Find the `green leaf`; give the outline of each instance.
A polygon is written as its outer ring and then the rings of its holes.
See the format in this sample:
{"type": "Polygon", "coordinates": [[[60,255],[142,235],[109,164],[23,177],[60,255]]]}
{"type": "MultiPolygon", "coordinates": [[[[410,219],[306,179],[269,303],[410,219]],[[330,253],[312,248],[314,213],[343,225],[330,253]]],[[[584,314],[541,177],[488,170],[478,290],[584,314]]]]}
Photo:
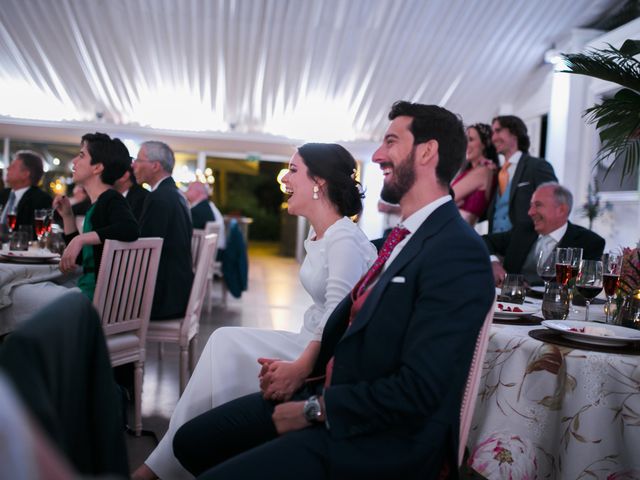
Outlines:
{"type": "Polygon", "coordinates": [[[624,42],[620,49],[620,52],[625,55],[633,57],[640,54],[640,40],[633,40],[629,39],[624,42]]]}

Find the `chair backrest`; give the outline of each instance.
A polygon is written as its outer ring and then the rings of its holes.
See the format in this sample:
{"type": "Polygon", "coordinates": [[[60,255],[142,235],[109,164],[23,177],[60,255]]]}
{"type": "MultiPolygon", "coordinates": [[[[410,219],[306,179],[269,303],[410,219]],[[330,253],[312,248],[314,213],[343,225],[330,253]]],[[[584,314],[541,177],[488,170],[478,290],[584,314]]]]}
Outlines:
{"type": "Polygon", "coordinates": [[[185,316],[180,327],[180,335],[181,339],[191,339],[198,332],[199,326],[199,321],[205,294],[208,284],[207,282],[213,265],[214,259],[213,255],[216,249],[218,234],[208,234],[202,239],[198,263],[196,267],[194,280],[192,286],[188,304],[186,309],[185,316]]]}
{"type": "Polygon", "coordinates": [[[146,329],[150,316],[163,238],[141,238],[133,242],[124,242],[112,240],[105,241],[99,272],[97,277],[93,303],[100,316],[104,332],[106,336],[129,331],[137,331],[143,346],[145,341],[146,329]]]}
{"type": "Polygon", "coordinates": [[[195,272],[201,250],[201,245],[203,238],[207,235],[211,233],[217,233],[216,228],[215,222],[206,222],[204,229],[193,229],[192,236],[191,250],[192,252],[192,267],[195,272]]]}
{"type": "Polygon", "coordinates": [[[480,331],[477,339],[471,364],[463,397],[461,406],[460,423],[459,448],[458,464],[461,465],[463,460],[465,450],[473,416],[483,368],[484,360],[488,345],[490,330],[492,323],[495,305],[495,300],[489,310],[480,331]]]}

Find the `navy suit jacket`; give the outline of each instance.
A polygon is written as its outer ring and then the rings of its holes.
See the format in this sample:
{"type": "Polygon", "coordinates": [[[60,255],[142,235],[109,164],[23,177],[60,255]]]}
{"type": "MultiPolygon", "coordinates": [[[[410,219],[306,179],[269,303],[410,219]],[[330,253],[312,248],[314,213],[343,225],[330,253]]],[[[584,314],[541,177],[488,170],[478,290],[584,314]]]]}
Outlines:
{"type": "Polygon", "coordinates": [[[349,296],[338,305],[325,326],[319,355],[312,375],[322,375],[329,359],[335,354],[332,382],[324,393],[329,432],[333,440],[329,446],[332,478],[362,478],[363,469],[370,469],[372,478],[437,478],[444,457],[456,473],[461,400],[478,333],[495,295],[488,252],[481,239],[461,217],[454,203],[448,202],[435,210],[419,228],[374,285],[351,327],[346,329],[352,304],[349,296]]]}
{"type": "MultiPolygon", "coordinates": [[[[531,156],[527,153],[523,153],[517,165],[512,179],[510,180],[511,184],[509,199],[509,216],[512,226],[522,223],[527,223],[531,224],[531,220],[527,213],[529,209],[531,197],[538,186],[543,183],[553,181],[557,181],[553,168],[550,163],[543,159],[531,156]]],[[[487,216],[489,223],[489,232],[493,232],[493,220],[498,193],[496,188],[496,192],[490,202],[487,212],[487,216]]]]}
{"type": "MultiPolygon", "coordinates": [[[[35,231],[34,210],[38,209],[51,208],[52,202],[52,198],[38,187],[32,186],[27,189],[17,206],[16,211],[17,216],[16,225],[33,225],[32,238],[36,239],[35,231]]],[[[11,190],[9,187],[0,192],[0,205],[6,206],[11,190]]]]}
{"type": "MultiPolygon", "coordinates": [[[[534,230],[531,224],[519,224],[509,231],[484,235],[483,238],[491,254],[503,256],[503,267],[507,273],[520,273],[531,248],[533,248],[538,237],[538,233],[534,230]]],[[[568,222],[567,230],[565,234],[555,247],[560,248],[583,248],[583,259],[600,260],[605,246],[605,240],[594,232],[568,222]]]]}
{"type": "Polygon", "coordinates": [[[191,249],[192,228],[190,212],[185,199],[178,190],[173,179],[169,177],[164,179],[154,191],[149,193],[146,197],[140,222],[141,237],[160,237],[164,239],[158,271],[151,315],[151,320],[177,318],[184,315],[190,294],[193,279],[191,249]]]}
{"type": "Polygon", "coordinates": [[[139,222],[141,218],[145,200],[149,192],[138,184],[134,184],[128,191],[126,198],[127,202],[128,202],[136,220],[139,222]]]}

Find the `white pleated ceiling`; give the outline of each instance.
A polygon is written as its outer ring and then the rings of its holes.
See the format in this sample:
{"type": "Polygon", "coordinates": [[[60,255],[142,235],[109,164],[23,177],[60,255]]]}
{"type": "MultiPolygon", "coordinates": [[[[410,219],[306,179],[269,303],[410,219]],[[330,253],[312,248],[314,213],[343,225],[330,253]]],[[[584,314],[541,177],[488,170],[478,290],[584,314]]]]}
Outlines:
{"type": "Polygon", "coordinates": [[[397,98],[439,104],[462,115],[467,122],[491,119],[500,104],[511,103],[541,63],[545,51],[573,28],[588,25],[619,3],[615,0],[0,0],[0,116],[66,120],[94,120],[98,112],[106,122],[180,130],[270,133],[296,138],[311,138],[309,132],[317,132],[317,138],[377,140],[384,130],[389,107],[397,98]]]}

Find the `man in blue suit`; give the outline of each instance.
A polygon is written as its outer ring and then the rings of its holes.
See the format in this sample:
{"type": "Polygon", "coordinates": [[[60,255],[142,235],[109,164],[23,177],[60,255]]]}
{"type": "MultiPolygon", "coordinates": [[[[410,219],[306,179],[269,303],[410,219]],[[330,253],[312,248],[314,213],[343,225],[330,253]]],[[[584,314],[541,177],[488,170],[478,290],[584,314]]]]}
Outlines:
{"type": "Polygon", "coordinates": [[[495,296],[487,249],[480,238],[461,217],[448,193],[448,185],[464,159],[467,141],[461,119],[441,107],[397,101],[390,113],[391,124],[372,160],[381,167],[384,177],[382,199],[401,206],[402,227],[392,232],[382,248],[379,259],[349,295],[336,308],[326,323],[316,364],[305,386],[292,395],[270,381],[269,374],[262,372],[261,392],[236,399],[186,423],[176,434],[173,451],[185,467],[200,478],[301,478],[436,479],[444,467],[456,478],[460,405],[477,336],[495,296]]]}

